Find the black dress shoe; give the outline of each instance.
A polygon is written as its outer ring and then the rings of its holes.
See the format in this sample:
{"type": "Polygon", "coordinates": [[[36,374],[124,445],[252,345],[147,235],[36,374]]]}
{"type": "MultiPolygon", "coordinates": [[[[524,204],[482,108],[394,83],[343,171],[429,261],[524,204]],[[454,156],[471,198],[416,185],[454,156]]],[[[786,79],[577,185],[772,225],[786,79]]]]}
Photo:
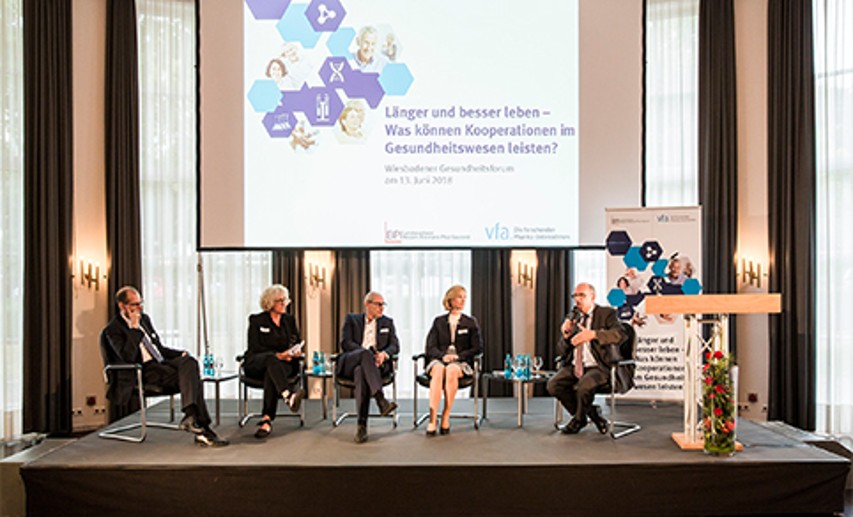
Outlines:
{"type": "Polygon", "coordinates": [[[254,434],[255,438],[262,439],[267,437],[271,434],[272,428],[272,424],[270,420],[263,420],[258,423],[259,428],[257,430],[254,434]],[[264,426],[268,426],[265,428],[264,426]]]}
{"type": "Polygon", "coordinates": [[[367,432],[367,428],[366,424],[358,424],[357,432],[354,439],[355,443],[363,443],[367,441],[368,437],[367,432]]]}
{"type": "Polygon", "coordinates": [[[221,447],[229,445],[229,440],[221,438],[209,427],[204,429],[202,433],[195,436],[195,442],[200,445],[207,447],[221,447]]]}
{"type": "Polygon", "coordinates": [[[588,415],[590,419],[598,430],[600,434],[607,434],[609,427],[608,421],[603,417],[602,417],[598,406],[594,405],[589,409],[588,415]]]}
{"type": "Polygon", "coordinates": [[[447,427],[440,427],[439,430],[440,435],[446,435],[450,434],[450,428],[449,426],[447,427]]]}
{"type": "Polygon", "coordinates": [[[376,401],[378,405],[380,410],[380,416],[384,417],[389,415],[395,411],[398,407],[396,403],[390,402],[386,399],[383,398],[376,401]]]}
{"type": "Polygon", "coordinates": [[[587,425],[587,422],[576,419],[572,419],[569,423],[564,426],[560,431],[564,434],[577,434],[581,429],[587,425]]]}
{"type": "Polygon", "coordinates": [[[287,402],[288,406],[292,413],[297,413],[300,408],[302,399],[306,396],[304,390],[299,390],[288,397],[287,402]]]}
{"type": "Polygon", "coordinates": [[[199,435],[204,432],[204,428],[199,425],[194,416],[190,415],[186,415],[181,421],[178,426],[180,430],[192,433],[193,434],[199,435]]]}

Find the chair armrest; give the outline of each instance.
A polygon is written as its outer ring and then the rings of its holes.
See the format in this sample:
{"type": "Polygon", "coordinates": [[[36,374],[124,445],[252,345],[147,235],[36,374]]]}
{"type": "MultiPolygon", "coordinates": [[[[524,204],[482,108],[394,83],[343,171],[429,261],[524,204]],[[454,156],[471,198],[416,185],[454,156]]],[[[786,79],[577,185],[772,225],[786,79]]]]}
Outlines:
{"type": "Polygon", "coordinates": [[[632,359],[624,359],[626,360],[621,360],[616,363],[616,365],[620,366],[624,366],[635,365],[636,361],[632,359]]]}
{"type": "Polygon", "coordinates": [[[559,369],[563,367],[564,365],[564,361],[562,356],[558,356],[554,358],[555,369],[559,369]]]}
{"type": "Polygon", "coordinates": [[[244,361],[246,353],[241,353],[235,357],[236,362],[240,363],[244,361]]]}
{"type": "Polygon", "coordinates": [[[412,360],[415,361],[416,361],[419,359],[427,357],[425,356],[427,355],[423,352],[419,353],[412,356],[412,360]]]}
{"type": "Polygon", "coordinates": [[[138,363],[121,363],[119,364],[112,364],[105,366],[104,371],[106,372],[112,370],[131,370],[135,369],[142,370],[142,365],[138,363]]]}

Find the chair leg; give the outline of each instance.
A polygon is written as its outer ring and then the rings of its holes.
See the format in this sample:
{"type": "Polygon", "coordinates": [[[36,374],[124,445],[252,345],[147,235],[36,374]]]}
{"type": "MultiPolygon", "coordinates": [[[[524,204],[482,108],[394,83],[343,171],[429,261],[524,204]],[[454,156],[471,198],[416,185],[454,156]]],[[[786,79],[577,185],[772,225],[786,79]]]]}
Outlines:
{"type": "Polygon", "coordinates": [[[615,386],[610,393],[610,413],[609,433],[612,439],[618,439],[638,431],[641,430],[640,424],[617,421],[616,408],[615,386]],[[615,428],[620,428],[621,430],[615,433],[615,428]]]}
{"type": "Polygon", "coordinates": [[[170,394],[170,422],[174,422],[175,420],[175,398],[173,393],[171,396],[170,394]]]}

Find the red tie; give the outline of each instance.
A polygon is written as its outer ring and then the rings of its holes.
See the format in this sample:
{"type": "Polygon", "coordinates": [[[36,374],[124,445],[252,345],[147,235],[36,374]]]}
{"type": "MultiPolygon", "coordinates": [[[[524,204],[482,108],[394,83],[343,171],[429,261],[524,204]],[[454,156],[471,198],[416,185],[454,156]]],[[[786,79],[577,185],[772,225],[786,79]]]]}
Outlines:
{"type": "MultiPolygon", "coordinates": [[[[577,379],[581,378],[584,372],[583,363],[583,344],[582,344],[575,347],[574,360],[574,373],[577,379]]],[[[588,315],[584,314],[582,319],[581,324],[585,329],[588,318],[588,315]]]]}

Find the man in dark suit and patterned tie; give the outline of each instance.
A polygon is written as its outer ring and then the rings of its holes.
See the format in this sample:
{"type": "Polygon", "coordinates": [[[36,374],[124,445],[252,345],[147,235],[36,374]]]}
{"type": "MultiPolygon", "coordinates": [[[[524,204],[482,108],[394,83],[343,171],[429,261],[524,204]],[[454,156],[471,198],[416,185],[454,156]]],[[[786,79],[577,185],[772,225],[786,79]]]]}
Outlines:
{"type": "Polygon", "coordinates": [[[382,379],[383,375],[387,375],[393,368],[391,357],[399,352],[399,344],[392,318],[383,315],[385,303],[381,294],[371,291],[364,298],[365,312],[358,314],[351,313],[347,315],[343,326],[340,349],[343,352],[336,365],[336,375],[354,381],[357,410],[358,426],[354,442],[363,444],[367,439],[367,423],[370,399],[375,398],[382,417],[391,414],[397,407],[396,403],[390,402],[384,397],[382,379]]]}
{"type": "MultiPolygon", "coordinates": [[[[109,360],[126,363],[141,363],[144,384],[159,386],[170,391],[179,389],[181,396],[181,405],[185,415],[179,425],[181,429],[194,434],[196,443],[206,446],[224,446],[229,442],[218,437],[210,427],[211,420],[204,400],[204,392],[197,361],[186,352],[167,348],[162,343],[149,317],[142,312],[143,301],[137,289],[131,286],[124,286],[115,294],[119,312],[102,331],[109,345],[109,360]]],[[[108,397],[113,404],[126,405],[133,395],[136,376],[116,376],[109,386],[108,397]]]]}
{"type": "Polygon", "coordinates": [[[592,285],[585,283],[579,283],[572,294],[576,307],[561,326],[562,337],[557,344],[558,354],[563,357],[563,366],[547,384],[547,388],[550,394],[558,399],[568,412],[573,415],[572,420],[561,429],[564,434],[575,434],[587,425],[587,416],[591,419],[600,433],[605,434],[609,424],[593,403],[596,390],[609,381],[611,363],[615,360],[609,352],[610,345],[619,345],[627,338],[619,323],[615,309],[595,305],[595,291],[592,285]]]}

